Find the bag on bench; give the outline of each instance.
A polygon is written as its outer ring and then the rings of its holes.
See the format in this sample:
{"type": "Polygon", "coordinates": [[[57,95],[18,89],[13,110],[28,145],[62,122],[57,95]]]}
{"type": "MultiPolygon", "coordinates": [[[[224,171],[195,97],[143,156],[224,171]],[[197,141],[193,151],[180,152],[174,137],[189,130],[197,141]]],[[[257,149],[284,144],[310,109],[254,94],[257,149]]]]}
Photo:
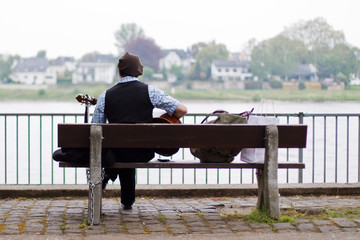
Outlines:
{"type": "MultiPolygon", "coordinates": [[[[89,148],[61,148],[56,150],[53,154],[53,158],[55,161],[62,162],[71,162],[75,163],[84,164],[89,163],[89,148]]],[[[109,166],[113,164],[116,160],[116,158],[113,152],[109,149],[103,149],[102,152],[102,165],[105,166],[109,166]]]]}
{"type": "MultiPolygon", "coordinates": [[[[236,155],[238,155],[242,149],[240,148],[189,148],[192,155],[200,159],[200,162],[205,163],[229,163],[233,161],[236,155]]],[[[217,110],[209,114],[205,117],[201,123],[202,124],[211,116],[215,114],[219,114],[217,119],[208,122],[205,124],[246,124],[248,117],[252,114],[253,109],[250,111],[246,111],[237,115],[230,114],[226,111],[222,110],[217,110]]]]}

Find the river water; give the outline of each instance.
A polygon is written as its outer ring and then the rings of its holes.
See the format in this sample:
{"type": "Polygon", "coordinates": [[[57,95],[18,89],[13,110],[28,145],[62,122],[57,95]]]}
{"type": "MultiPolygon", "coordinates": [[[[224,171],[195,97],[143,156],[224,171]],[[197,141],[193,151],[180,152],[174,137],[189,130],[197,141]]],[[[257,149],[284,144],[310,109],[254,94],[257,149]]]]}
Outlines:
{"type": "MultiPolygon", "coordinates": [[[[253,102],[220,101],[200,100],[195,101],[184,101],[184,103],[188,108],[188,113],[208,113],[217,109],[223,109],[233,113],[240,112],[254,108],[254,112],[273,113],[273,112],[280,113],[296,113],[300,112],[309,113],[360,113],[360,102],[321,102],[317,103],[311,102],[291,102],[269,101],[264,101],[263,103],[253,102]]],[[[74,99],[74,102],[56,102],[28,101],[14,101],[0,102],[0,113],[82,113],[84,110],[84,106],[78,103],[74,99]]],[[[90,108],[93,112],[93,107],[90,108]]]]}
{"type": "MultiPolygon", "coordinates": [[[[5,113],[67,113],[84,114],[84,105],[75,102],[6,101],[0,104],[0,184],[61,184],[86,183],[85,169],[61,169],[51,159],[51,152],[57,148],[56,135],[56,124],[65,121],[62,117],[54,118],[52,125],[50,117],[41,118],[37,116],[32,116],[30,122],[27,117],[20,117],[8,116],[5,123],[5,117],[1,115],[5,113]]],[[[308,134],[307,147],[304,151],[304,161],[306,165],[304,172],[304,182],[357,182],[359,178],[359,121],[358,117],[348,118],[329,118],[325,120],[321,118],[305,118],[304,123],[308,125],[308,134]]],[[[261,104],[256,102],[218,101],[185,101],[184,103],[188,108],[189,113],[208,113],[218,109],[223,109],[233,113],[237,113],[255,108],[254,113],[297,113],[302,112],[310,114],[332,114],[351,113],[356,114],[360,113],[360,102],[281,102],[265,101],[261,104]]],[[[139,184],[155,184],[159,183],[170,184],[240,183],[253,183],[256,178],[253,170],[183,170],[179,169],[173,170],[139,169],[137,180],[139,184]]],[[[279,170],[279,182],[298,182],[298,170],[279,170]]],[[[280,149],[279,154],[279,160],[288,159],[296,162],[299,153],[298,149],[280,149]]],[[[186,149],[173,156],[173,159],[192,158],[191,153],[186,149]]],[[[193,123],[193,118],[185,118],[184,123],[193,123]]],[[[290,123],[298,123],[298,118],[290,119],[290,123]]],[[[161,110],[154,110],[154,116],[161,114],[161,110]]],[[[66,117],[65,122],[73,122],[74,119],[66,117]]],[[[280,123],[287,123],[286,118],[282,118],[280,123]]],[[[93,112],[95,107],[91,107],[89,112],[93,112]]],[[[201,121],[202,117],[196,121],[201,121]]]]}

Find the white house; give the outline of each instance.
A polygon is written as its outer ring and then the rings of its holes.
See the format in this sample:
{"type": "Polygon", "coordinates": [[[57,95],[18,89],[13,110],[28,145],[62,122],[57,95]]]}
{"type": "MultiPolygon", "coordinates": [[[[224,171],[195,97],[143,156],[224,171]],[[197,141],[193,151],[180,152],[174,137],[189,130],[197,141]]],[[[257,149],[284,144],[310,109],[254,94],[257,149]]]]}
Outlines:
{"type": "Polygon", "coordinates": [[[55,73],[56,73],[57,76],[65,76],[63,75],[67,72],[71,73],[75,70],[76,64],[75,59],[72,57],[59,57],[53,60],[50,60],[50,63],[48,67],[48,72],[55,73]]]}
{"type": "Polygon", "coordinates": [[[169,50],[163,50],[162,54],[162,58],[159,61],[159,65],[160,69],[164,69],[169,70],[173,65],[178,66],[182,66],[182,69],[185,74],[189,69],[190,69],[192,64],[194,63],[194,59],[192,58],[190,53],[183,50],[177,49],[171,49],[169,50]]]}
{"type": "Polygon", "coordinates": [[[110,54],[106,55],[99,54],[94,52],[91,56],[79,61],[73,74],[72,75],[72,83],[91,82],[99,82],[112,83],[114,79],[116,72],[117,65],[114,56],[110,54]]]}
{"type": "Polygon", "coordinates": [[[14,62],[13,66],[12,71],[13,72],[10,77],[16,82],[26,84],[32,85],[49,84],[56,84],[57,78],[56,73],[48,71],[49,61],[44,57],[33,57],[31,58],[22,58],[14,62]]]}
{"type": "Polygon", "coordinates": [[[234,81],[238,81],[245,80],[252,77],[252,73],[249,70],[248,64],[246,62],[242,62],[235,60],[215,60],[212,62],[211,69],[211,77],[213,80],[234,81]]]}
{"type": "Polygon", "coordinates": [[[317,68],[312,64],[301,64],[293,73],[290,77],[290,79],[294,79],[298,81],[302,80],[307,81],[314,82],[318,82],[319,80],[319,78],[317,74],[317,68]]]}

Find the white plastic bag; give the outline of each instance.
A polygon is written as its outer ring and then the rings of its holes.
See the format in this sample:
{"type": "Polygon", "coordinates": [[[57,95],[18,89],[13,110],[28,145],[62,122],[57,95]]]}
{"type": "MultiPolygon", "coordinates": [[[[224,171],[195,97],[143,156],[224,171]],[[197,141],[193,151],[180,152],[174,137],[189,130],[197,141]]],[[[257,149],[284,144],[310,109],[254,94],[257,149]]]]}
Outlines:
{"type": "MultiPolygon", "coordinates": [[[[265,155],[265,149],[263,148],[243,148],[241,152],[241,158],[240,156],[241,161],[242,161],[249,163],[264,163],[265,155]]],[[[275,125],[279,124],[279,119],[274,116],[268,116],[254,115],[250,115],[248,119],[248,124],[251,125],[275,125]]],[[[265,105],[263,101],[261,101],[261,105],[260,107],[261,111],[263,110],[264,106],[265,105]]],[[[273,110],[275,116],[275,113],[274,104],[272,103],[273,110]]]]}

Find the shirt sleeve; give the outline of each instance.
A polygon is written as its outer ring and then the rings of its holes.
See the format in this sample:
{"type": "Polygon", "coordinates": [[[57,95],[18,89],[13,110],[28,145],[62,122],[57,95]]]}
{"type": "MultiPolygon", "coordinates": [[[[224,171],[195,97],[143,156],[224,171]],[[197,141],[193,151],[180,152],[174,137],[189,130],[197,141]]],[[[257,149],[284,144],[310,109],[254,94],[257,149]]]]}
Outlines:
{"type": "Polygon", "coordinates": [[[170,116],[171,116],[179,105],[181,103],[176,99],[175,99],[168,95],[168,94],[157,87],[156,86],[148,85],[149,98],[154,107],[165,110],[170,116]]]}
{"type": "Polygon", "coordinates": [[[106,92],[104,92],[98,97],[97,102],[92,119],[91,123],[106,123],[106,119],[104,111],[105,109],[105,98],[106,92]]]}

